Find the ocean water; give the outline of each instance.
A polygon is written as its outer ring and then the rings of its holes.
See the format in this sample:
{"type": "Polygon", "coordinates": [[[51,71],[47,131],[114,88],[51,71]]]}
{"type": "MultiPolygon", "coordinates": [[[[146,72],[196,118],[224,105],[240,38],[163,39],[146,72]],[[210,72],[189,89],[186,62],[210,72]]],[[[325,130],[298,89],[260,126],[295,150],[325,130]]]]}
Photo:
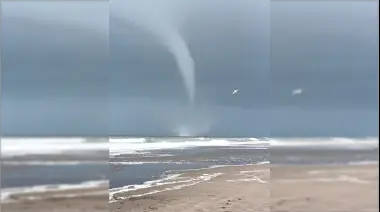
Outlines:
{"type": "Polygon", "coordinates": [[[77,184],[82,183],[88,181],[98,181],[107,179],[108,168],[108,164],[83,164],[79,163],[74,165],[69,164],[67,165],[16,165],[18,166],[4,165],[2,168],[2,180],[1,187],[4,188],[31,187],[41,185],[50,185],[73,184],[77,184]]]}
{"type": "Polygon", "coordinates": [[[2,161],[1,172],[2,177],[1,181],[2,195],[2,200],[5,200],[11,193],[21,193],[35,191],[57,190],[71,188],[97,187],[107,182],[107,177],[109,169],[108,156],[109,143],[107,138],[68,138],[63,137],[59,138],[1,138],[2,161]]]}
{"type": "Polygon", "coordinates": [[[10,192],[21,192],[38,188],[42,190],[47,187],[59,189],[63,187],[84,186],[97,186],[101,182],[109,181],[110,191],[119,190],[129,186],[135,187],[148,184],[153,181],[166,178],[176,170],[183,170],[209,168],[228,165],[262,164],[267,163],[278,165],[310,165],[327,164],[334,165],[369,164],[378,162],[378,138],[273,138],[217,138],[195,137],[146,137],[142,138],[128,137],[113,137],[111,138],[3,138],[1,143],[2,147],[2,181],[1,186],[7,196],[10,192]]]}
{"type": "Polygon", "coordinates": [[[379,142],[378,138],[315,138],[295,138],[291,139],[273,139],[270,150],[271,154],[270,158],[271,164],[284,165],[318,165],[322,164],[339,165],[366,164],[370,164],[377,163],[379,157],[378,150],[379,142]]]}
{"type": "Polygon", "coordinates": [[[138,187],[143,185],[148,186],[149,182],[169,177],[173,170],[182,170],[207,168],[226,165],[237,165],[270,163],[276,165],[318,165],[322,164],[337,165],[368,164],[377,163],[378,157],[378,138],[361,138],[363,139],[351,138],[207,138],[197,137],[182,138],[178,137],[144,138],[110,138],[110,172],[109,176],[111,193],[124,188],[138,187]]]}
{"type": "Polygon", "coordinates": [[[193,137],[147,137],[145,138],[110,138],[110,156],[111,158],[121,154],[137,154],[141,153],[150,152],[153,150],[160,150],[187,149],[197,147],[227,147],[262,148],[269,148],[269,143],[266,139],[246,138],[215,138],[193,137]]]}
{"type": "Polygon", "coordinates": [[[164,137],[160,138],[110,138],[110,155],[111,171],[109,175],[111,192],[125,186],[134,186],[141,185],[147,182],[167,177],[175,170],[183,170],[207,168],[226,165],[239,165],[264,163],[269,161],[269,145],[268,141],[251,138],[190,138],[171,137],[167,138],[164,137]]]}

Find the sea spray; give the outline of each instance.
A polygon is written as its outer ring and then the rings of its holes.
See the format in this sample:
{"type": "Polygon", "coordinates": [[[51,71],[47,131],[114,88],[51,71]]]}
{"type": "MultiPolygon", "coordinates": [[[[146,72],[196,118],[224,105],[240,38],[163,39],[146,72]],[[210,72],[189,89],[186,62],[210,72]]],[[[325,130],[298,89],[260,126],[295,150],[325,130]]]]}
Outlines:
{"type": "Polygon", "coordinates": [[[195,73],[194,62],[187,44],[179,29],[180,25],[179,21],[182,17],[177,17],[181,14],[175,11],[178,7],[168,4],[167,8],[164,4],[156,5],[152,2],[141,1],[141,3],[127,3],[125,10],[123,14],[126,18],[134,24],[145,29],[155,36],[158,42],[159,42],[168,49],[170,53],[174,56],[185,87],[186,89],[190,105],[193,104],[195,97],[195,73]]]}

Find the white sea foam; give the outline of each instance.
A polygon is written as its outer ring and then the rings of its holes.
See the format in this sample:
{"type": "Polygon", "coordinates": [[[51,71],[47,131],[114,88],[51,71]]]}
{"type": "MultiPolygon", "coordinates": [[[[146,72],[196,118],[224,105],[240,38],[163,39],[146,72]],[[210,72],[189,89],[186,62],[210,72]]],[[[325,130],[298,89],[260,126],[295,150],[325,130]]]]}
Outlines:
{"type": "Polygon", "coordinates": [[[90,142],[85,138],[2,138],[1,141],[2,153],[2,157],[20,156],[27,155],[36,155],[59,154],[66,153],[74,151],[91,152],[91,151],[108,150],[109,148],[109,144],[106,139],[105,142],[90,142]]]}
{"type": "MultiPolygon", "coordinates": [[[[84,189],[95,188],[99,187],[103,185],[108,185],[108,180],[101,180],[97,181],[88,181],[78,184],[61,184],[47,185],[43,185],[28,187],[6,188],[2,189],[1,196],[1,201],[3,202],[12,201],[8,198],[12,195],[17,194],[39,193],[59,191],[64,191],[78,189],[84,189]]],[[[33,197],[28,198],[33,200],[33,197]]]]}
{"type": "Polygon", "coordinates": [[[246,174],[255,173],[262,172],[266,172],[269,170],[267,169],[261,169],[263,170],[259,170],[245,171],[240,171],[240,174],[246,174]]]}
{"type": "MultiPolygon", "coordinates": [[[[157,180],[147,181],[142,184],[130,185],[125,186],[111,189],[109,190],[110,196],[111,199],[112,195],[122,192],[125,192],[137,190],[154,186],[160,186],[173,183],[174,182],[169,182],[167,181],[172,180],[180,177],[182,175],[180,174],[171,174],[164,178],[162,178],[157,180]]],[[[179,183],[179,181],[175,181],[174,183],[179,183]]]]}
{"type": "MultiPolygon", "coordinates": [[[[188,183],[193,181],[194,179],[182,180],[180,179],[184,179],[180,177],[184,174],[169,174],[170,173],[181,172],[186,173],[184,172],[195,171],[213,169],[217,168],[230,167],[241,166],[245,166],[248,164],[243,164],[245,165],[217,165],[205,168],[191,169],[172,170],[165,172],[168,174],[166,178],[161,178],[157,180],[147,181],[142,184],[134,185],[129,185],[121,187],[115,188],[110,189],[110,198],[111,198],[113,194],[119,193],[121,192],[125,192],[147,188],[154,186],[160,186],[169,184],[188,183]],[[177,181],[170,181],[172,180],[176,179],[175,180],[177,181]]],[[[135,162],[111,162],[111,164],[129,164],[127,165],[136,164],[143,164],[139,162],[133,163],[135,162]]],[[[254,165],[269,164],[269,161],[265,161],[257,164],[251,164],[254,165]]],[[[268,170],[257,170],[255,171],[246,171],[247,173],[252,172],[263,172],[268,170]]],[[[244,170],[240,173],[244,174],[244,170]]],[[[195,180],[197,179],[196,177],[195,180]]]]}
{"type": "Polygon", "coordinates": [[[49,166],[53,165],[58,166],[74,165],[93,164],[109,164],[109,162],[107,161],[3,161],[2,163],[3,165],[20,166],[35,166],[37,165],[42,166],[44,165],[49,166]]]}
{"type": "Polygon", "coordinates": [[[263,162],[259,162],[254,164],[249,164],[233,165],[214,165],[209,168],[216,168],[231,167],[237,167],[251,165],[259,165],[270,164],[270,161],[261,161],[263,162]]]}
{"type": "MultiPolygon", "coordinates": [[[[80,193],[81,198],[82,197],[87,196],[96,196],[101,194],[105,194],[108,192],[104,191],[90,191],[88,192],[84,192],[80,193]]],[[[78,197],[78,194],[52,194],[54,195],[49,195],[49,198],[71,198],[78,197]]],[[[37,200],[46,198],[47,197],[35,196],[29,196],[23,199],[30,200],[37,200]]]]}
{"type": "Polygon", "coordinates": [[[233,138],[229,139],[221,138],[177,138],[173,139],[173,138],[150,140],[149,142],[140,140],[136,143],[137,138],[110,138],[110,155],[131,154],[138,154],[144,151],[160,150],[177,149],[183,149],[199,147],[238,147],[255,148],[260,149],[269,147],[269,143],[267,141],[256,139],[245,139],[233,138]]]}
{"type": "Polygon", "coordinates": [[[335,138],[330,138],[273,138],[269,141],[271,147],[291,147],[293,148],[300,147],[319,148],[317,147],[328,148],[351,149],[371,149],[379,147],[379,138],[335,138]]]}
{"type": "Polygon", "coordinates": [[[185,161],[136,161],[132,162],[110,162],[111,165],[134,165],[151,164],[191,164],[191,162],[185,161]]]}
{"type": "Polygon", "coordinates": [[[148,140],[145,138],[110,138],[110,140],[109,138],[110,142],[115,143],[144,143],[148,140]]]}
{"type": "Polygon", "coordinates": [[[255,178],[246,178],[242,179],[230,180],[226,180],[226,182],[234,182],[232,183],[237,182],[258,182],[264,184],[268,182],[266,181],[264,181],[257,177],[253,177],[255,178]]]}
{"type": "MultiPolygon", "coordinates": [[[[113,200],[113,195],[118,193],[122,193],[153,187],[167,185],[175,184],[175,186],[161,190],[155,190],[151,192],[140,195],[128,196],[128,198],[133,197],[137,197],[156,193],[171,190],[181,189],[181,188],[190,186],[195,185],[199,183],[208,181],[223,174],[223,173],[206,174],[193,178],[186,177],[182,177],[186,172],[213,169],[217,168],[226,167],[245,166],[251,164],[245,164],[243,165],[215,165],[210,167],[194,169],[190,169],[172,170],[166,172],[167,177],[156,180],[148,181],[138,185],[129,185],[117,188],[113,188],[109,190],[110,197],[110,202],[114,202],[117,200],[113,200]],[[177,172],[181,172],[181,174],[175,173],[177,172]],[[169,174],[174,173],[176,174],[169,174]]],[[[241,174],[245,175],[248,173],[261,172],[268,171],[267,168],[266,170],[242,171],[241,174]]],[[[265,161],[255,164],[250,165],[256,165],[269,164],[269,161],[265,161]]],[[[253,179],[262,183],[267,183],[258,178],[253,179]]],[[[126,199],[125,195],[118,200],[126,199]]],[[[116,165],[120,162],[115,162],[116,165]]],[[[132,164],[127,162],[126,164],[132,164]]]]}
{"type": "Polygon", "coordinates": [[[233,148],[256,149],[267,149],[271,147],[277,148],[278,147],[284,147],[295,148],[299,147],[306,148],[327,148],[350,149],[369,149],[378,148],[379,144],[379,138],[299,138],[204,138],[161,138],[148,140],[144,138],[110,138],[110,154],[111,156],[123,154],[145,154],[150,151],[159,150],[182,149],[201,147],[218,147],[233,148]]]}
{"type": "Polygon", "coordinates": [[[378,165],[379,163],[379,161],[352,161],[354,162],[349,162],[348,165],[378,165]]]}
{"type": "Polygon", "coordinates": [[[239,174],[235,174],[235,176],[240,176],[249,177],[247,178],[240,178],[231,180],[225,180],[228,182],[258,182],[263,184],[268,182],[263,180],[258,176],[256,175],[257,173],[268,172],[269,172],[269,169],[259,169],[259,170],[241,171],[240,170],[239,174]]]}
{"type": "Polygon", "coordinates": [[[134,190],[136,190],[144,188],[154,187],[166,185],[170,185],[175,184],[173,186],[161,189],[153,190],[153,191],[141,194],[119,197],[118,200],[122,200],[128,198],[145,196],[148,195],[167,191],[176,190],[186,187],[192,186],[200,183],[209,181],[214,178],[223,175],[223,173],[214,173],[212,174],[204,174],[200,176],[193,178],[187,178],[183,180],[180,180],[183,178],[180,178],[181,174],[170,175],[166,178],[158,180],[153,181],[149,181],[141,185],[128,186],[126,187],[112,189],[111,188],[109,193],[110,195],[110,202],[113,202],[118,201],[113,199],[114,197],[113,195],[118,193],[122,193],[134,190]],[[179,179],[175,181],[173,179],[179,179]],[[173,180],[174,181],[169,181],[169,180],[173,180]]]}

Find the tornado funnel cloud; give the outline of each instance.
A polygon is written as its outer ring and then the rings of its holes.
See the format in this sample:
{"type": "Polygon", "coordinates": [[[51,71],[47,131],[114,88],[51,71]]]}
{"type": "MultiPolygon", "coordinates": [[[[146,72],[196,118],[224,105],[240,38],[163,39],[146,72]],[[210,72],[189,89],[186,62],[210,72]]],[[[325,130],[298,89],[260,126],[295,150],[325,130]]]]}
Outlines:
{"type": "Polygon", "coordinates": [[[193,58],[192,58],[188,47],[186,43],[181,35],[177,30],[173,29],[169,35],[165,38],[166,42],[166,46],[176,59],[177,65],[181,75],[184,84],[186,88],[188,97],[191,104],[194,102],[195,94],[195,81],[194,76],[195,78],[194,63],[193,58]]]}
{"type": "Polygon", "coordinates": [[[176,19],[180,19],[179,13],[175,12],[176,7],[170,7],[166,8],[161,5],[157,5],[157,7],[153,7],[153,5],[148,6],[142,3],[136,3],[128,5],[127,10],[122,13],[128,20],[151,33],[157,40],[162,45],[173,55],[175,60],[188,96],[189,103],[193,104],[195,97],[195,73],[194,62],[187,44],[184,38],[179,31],[179,25],[176,19]],[[147,9],[149,8],[155,8],[153,9],[147,9]]]}

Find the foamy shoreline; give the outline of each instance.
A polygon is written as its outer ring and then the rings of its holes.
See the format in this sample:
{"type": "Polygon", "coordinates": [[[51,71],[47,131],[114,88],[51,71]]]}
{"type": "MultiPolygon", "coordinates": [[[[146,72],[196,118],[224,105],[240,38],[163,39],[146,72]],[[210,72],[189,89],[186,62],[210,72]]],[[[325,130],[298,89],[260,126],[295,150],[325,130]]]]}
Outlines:
{"type": "MultiPolygon", "coordinates": [[[[55,195],[58,197],[69,197],[71,196],[70,192],[74,191],[83,190],[83,191],[90,190],[95,190],[108,187],[108,180],[99,180],[97,181],[86,181],[81,183],[75,184],[62,184],[42,185],[26,187],[7,188],[3,188],[1,194],[1,200],[2,204],[5,203],[16,202],[22,200],[32,200],[43,199],[46,193],[58,193],[65,192],[65,195],[55,195]]],[[[53,196],[48,196],[51,197],[53,196]]]]}
{"type": "Polygon", "coordinates": [[[124,192],[115,193],[112,201],[110,201],[110,211],[126,211],[130,212],[145,211],[170,212],[187,211],[214,211],[219,212],[230,211],[252,211],[252,209],[259,209],[262,211],[269,211],[269,166],[265,164],[260,165],[221,166],[217,167],[183,171],[179,171],[178,175],[174,176],[167,180],[167,184],[159,184],[152,187],[124,192]]]}
{"type": "Polygon", "coordinates": [[[22,212],[26,211],[31,212],[51,212],[55,211],[64,212],[83,212],[87,211],[96,212],[105,212],[109,211],[109,204],[107,199],[108,195],[108,187],[98,187],[96,188],[74,189],[50,192],[46,192],[37,194],[33,194],[34,198],[26,198],[22,195],[18,196],[17,195],[18,201],[14,201],[1,204],[1,212],[22,212]]]}
{"type": "MultiPolygon", "coordinates": [[[[135,191],[140,189],[144,189],[165,185],[164,181],[173,180],[182,177],[180,176],[187,172],[207,170],[226,167],[226,168],[231,167],[239,167],[255,165],[261,165],[270,164],[271,167],[304,167],[305,164],[296,165],[292,164],[271,164],[270,161],[265,161],[259,163],[253,164],[231,165],[214,165],[205,168],[189,169],[173,170],[169,170],[164,173],[164,177],[158,179],[147,181],[141,184],[126,185],[122,187],[114,188],[110,189],[110,202],[112,202],[112,195],[119,193],[125,193],[131,191],[135,191]]],[[[354,166],[378,165],[378,161],[358,161],[345,164],[309,164],[306,166],[313,167],[318,167],[322,166],[329,167],[354,166]]],[[[151,163],[155,164],[155,163],[159,164],[159,161],[154,162],[148,161],[150,162],[123,162],[125,163],[114,162],[114,164],[122,164],[131,165],[151,163]]],[[[166,184],[174,184],[172,181],[166,184]]]]}
{"type": "MultiPolygon", "coordinates": [[[[156,187],[184,183],[189,183],[188,185],[182,186],[178,186],[172,190],[180,189],[183,187],[191,186],[195,185],[199,183],[208,181],[223,174],[224,173],[212,173],[215,175],[210,175],[198,176],[200,178],[183,180],[182,176],[192,172],[197,172],[208,171],[218,169],[238,167],[255,166],[265,165],[271,163],[268,161],[252,164],[230,165],[213,165],[209,167],[193,169],[169,170],[162,174],[165,176],[158,179],[147,181],[141,184],[133,185],[127,185],[122,187],[114,188],[110,189],[109,193],[109,197],[110,203],[115,202],[121,199],[126,199],[122,197],[117,200],[114,199],[114,195],[123,193],[125,194],[132,191],[137,191],[143,189],[153,189],[156,187]]],[[[138,197],[161,192],[168,191],[171,189],[165,189],[167,190],[150,192],[145,194],[141,194],[137,196],[132,195],[131,197],[138,197]]]]}
{"type": "Polygon", "coordinates": [[[345,165],[281,166],[263,165],[229,166],[185,172],[179,176],[175,176],[169,180],[170,184],[163,184],[153,187],[135,190],[117,194],[115,199],[110,202],[110,211],[136,212],[141,211],[172,212],[182,211],[187,212],[210,211],[220,212],[231,211],[237,212],[260,211],[287,211],[292,212],[309,210],[318,211],[367,211],[373,212],[378,211],[378,165],[360,164],[362,165],[345,165]],[[196,178],[202,176],[208,179],[195,183],[189,182],[188,186],[183,186],[172,179],[186,177],[196,178]]]}

